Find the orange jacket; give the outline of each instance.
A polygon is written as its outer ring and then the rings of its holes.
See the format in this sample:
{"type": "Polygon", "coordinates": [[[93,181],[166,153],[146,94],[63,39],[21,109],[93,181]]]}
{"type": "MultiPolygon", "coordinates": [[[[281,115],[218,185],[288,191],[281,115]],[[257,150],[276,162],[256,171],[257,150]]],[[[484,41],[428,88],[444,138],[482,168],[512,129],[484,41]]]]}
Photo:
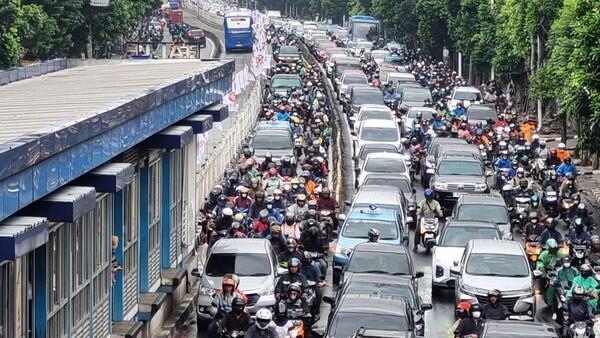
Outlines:
{"type": "Polygon", "coordinates": [[[524,139],[528,142],[532,142],[533,138],[533,134],[536,129],[536,127],[535,123],[531,122],[527,122],[521,126],[520,130],[523,134],[524,135],[524,139]]]}
{"type": "Polygon", "coordinates": [[[564,159],[571,156],[570,152],[567,150],[562,150],[558,149],[557,152],[557,157],[562,161],[560,162],[564,161],[564,159]]]}

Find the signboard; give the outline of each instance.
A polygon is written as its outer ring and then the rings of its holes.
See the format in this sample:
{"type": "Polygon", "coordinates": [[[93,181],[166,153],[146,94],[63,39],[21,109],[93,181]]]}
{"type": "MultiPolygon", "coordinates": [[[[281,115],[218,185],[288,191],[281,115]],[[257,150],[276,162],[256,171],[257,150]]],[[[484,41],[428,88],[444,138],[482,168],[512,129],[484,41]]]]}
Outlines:
{"type": "Polygon", "coordinates": [[[99,7],[108,7],[110,2],[110,0],[90,0],[90,6],[99,7]]]}

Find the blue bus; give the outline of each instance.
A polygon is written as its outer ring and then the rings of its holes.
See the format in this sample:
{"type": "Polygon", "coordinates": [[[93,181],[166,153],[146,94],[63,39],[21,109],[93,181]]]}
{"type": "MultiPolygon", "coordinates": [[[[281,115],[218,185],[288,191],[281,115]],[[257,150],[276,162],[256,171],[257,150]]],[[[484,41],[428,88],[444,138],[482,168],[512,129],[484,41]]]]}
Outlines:
{"type": "Polygon", "coordinates": [[[358,42],[365,41],[372,42],[376,42],[383,36],[381,21],[371,16],[353,16],[349,18],[348,31],[348,41],[353,41],[358,42]]]}
{"type": "Polygon", "coordinates": [[[224,33],[226,53],[235,49],[253,51],[253,27],[252,29],[253,22],[251,14],[248,12],[233,12],[225,15],[224,20],[224,33]]]}

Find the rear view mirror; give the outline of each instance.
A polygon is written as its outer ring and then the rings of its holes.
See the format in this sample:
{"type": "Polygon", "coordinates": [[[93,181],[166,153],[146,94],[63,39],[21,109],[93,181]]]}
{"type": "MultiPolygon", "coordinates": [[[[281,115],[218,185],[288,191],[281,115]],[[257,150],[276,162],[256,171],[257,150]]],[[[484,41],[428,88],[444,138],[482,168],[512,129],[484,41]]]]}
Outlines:
{"type": "Polygon", "coordinates": [[[429,303],[422,303],[421,306],[421,310],[424,311],[428,311],[433,309],[433,305],[429,303]]]}
{"type": "Polygon", "coordinates": [[[203,276],[201,274],[199,270],[200,269],[194,268],[193,270],[192,268],[191,275],[199,278],[203,276]]]}
{"type": "Polygon", "coordinates": [[[539,278],[543,276],[543,272],[539,270],[535,270],[533,271],[533,275],[535,278],[539,278]]]}
{"type": "Polygon", "coordinates": [[[415,278],[420,278],[424,277],[424,272],[420,271],[418,271],[417,273],[416,271],[415,278]]]}
{"type": "Polygon", "coordinates": [[[414,221],[413,217],[409,216],[406,218],[406,223],[410,223],[414,222],[414,221]]]}
{"type": "Polygon", "coordinates": [[[346,219],[346,215],[344,214],[338,214],[338,220],[341,220],[342,221],[346,219]]]}
{"type": "Polygon", "coordinates": [[[329,296],[323,296],[323,302],[324,302],[332,306],[332,307],[335,306],[335,302],[334,298],[333,298],[329,296]]]}

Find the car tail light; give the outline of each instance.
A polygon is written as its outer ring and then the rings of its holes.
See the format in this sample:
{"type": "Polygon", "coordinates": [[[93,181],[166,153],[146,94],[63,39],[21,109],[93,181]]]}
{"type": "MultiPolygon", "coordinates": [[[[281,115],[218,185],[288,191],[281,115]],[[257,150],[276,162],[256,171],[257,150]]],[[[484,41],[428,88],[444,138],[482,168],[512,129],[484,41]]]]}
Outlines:
{"type": "Polygon", "coordinates": [[[204,37],[205,36],[205,32],[203,31],[200,32],[200,37],[204,37]]]}

